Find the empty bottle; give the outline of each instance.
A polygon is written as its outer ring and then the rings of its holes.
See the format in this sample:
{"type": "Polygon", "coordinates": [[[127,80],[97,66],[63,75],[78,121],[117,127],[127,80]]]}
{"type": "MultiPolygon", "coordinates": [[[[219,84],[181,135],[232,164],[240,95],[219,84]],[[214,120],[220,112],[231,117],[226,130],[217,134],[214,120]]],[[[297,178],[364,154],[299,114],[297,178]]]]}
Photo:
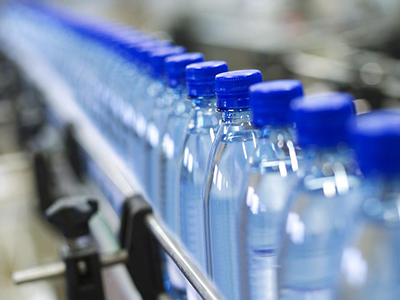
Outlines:
{"type": "Polygon", "coordinates": [[[359,183],[356,165],[346,144],[348,140],[348,134],[347,125],[354,115],[353,97],[344,93],[332,93],[328,94],[316,95],[293,101],[292,106],[300,146],[303,150],[303,156],[298,173],[302,179],[290,197],[290,206],[284,228],[285,236],[279,257],[279,272],[280,295],[281,299],[294,299],[298,300],[307,299],[333,299],[338,277],[341,253],[347,234],[352,226],[352,218],[359,202],[357,198],[357,191],[359,183]]]}
{"type": "MultiPolygon", "coordinates": [[[[178,201],[178,215],[175,211],[176,207],[168,202],[167,209],[168,214],[166,218],[173,222],[179,217],[178,223],[176,226],[182,241],[195,260],[205,273],[207,272],[204,214],[203,189],[208,159],[212,144],[214,140],[221,121],[220,114],[216,109],[217,100],[215,94],[215,76],[220,73],[228,71],[228,67],[225,61],[208,61],[189,65],[186,69],[186,78],[188,89],[188,99],[192,105],[187,124],[178,130],[184,131],[183,140],[183,144],[180,151],[180,157],[178,163],[178,173],[177,177],[179,181],[177,193],[178,201]]],[[[188,299],[192,299],[197,297],[190,285],[188,285],[187,292],[188,299]]]]}
{"type": "Polygon", "coordinates": [[[168,87],[165,93],[156,98],[154,107],[151,113],[147,127],[146,134],[146,147],[145,151],[148,161],[147,160],[146,187],[150,200],[157,212],[161,213],[163,210],[163,203],[161,203],[161,186],[163,175],[161,168],[162,139],[171,105],[175,102],[186,97],[186,92],[185,69],[188,64],[203,61],[205,57],[200,53],[187,53],[183,54],[170,56],[165,59],[165,68],[168,79],[168,87]]]}
{"type": "Polygon", "coordinates": [[[295,144],[294,122],[291,117],[290,108],[291,101],[303,95],[302,83],[296,80],[277,80],[256,84],[250,87],[250,102],[253,124],[261,132],[257,148],[250,156],[246,171],[246,178],[243,182],[243,187],[241,195],[240,224],[238,228],[240,256],[240,271],[241,299],[276,300],[278,296],[277,277],[277,255],[283,235],[282,228],[286,218],[288,195],[297,182],[298,158],[298,149],[295,144]]]}
{"type": "Polygon", "coordinates": [[[339,293],[336,299],[345,300],[395,300],[400,299],[400,261],[398,257],[400,248],[400,129],[400,113],[387,111],[385,112],[375,112],[357,117],[357,121],[352,127],[352,138],[360,168],[364,176],[360,191],[362,202],[356,224],[351,238],[343,252],[341,264],[341,281],[339,293]]]}
{"type": "Polygon", "coordinates": [[[217,99],[217,106],[222,115],[222,122],[211,150],[206,175],[204,198],[206,209],[206,221],[208,268],[212,278],[226,299],[240,299],[238,284],[238,254],[236,250],[237,240],[237,223],[240,204],[240,187],[243,180],[244,170],[249,156],[255,148],[257,131],[252,126],[250,117],[249,94],[249,87],[253,84],[261,82],[262,76],[259,70],[241,70],[218,74],[215,79],[217,99]]]}

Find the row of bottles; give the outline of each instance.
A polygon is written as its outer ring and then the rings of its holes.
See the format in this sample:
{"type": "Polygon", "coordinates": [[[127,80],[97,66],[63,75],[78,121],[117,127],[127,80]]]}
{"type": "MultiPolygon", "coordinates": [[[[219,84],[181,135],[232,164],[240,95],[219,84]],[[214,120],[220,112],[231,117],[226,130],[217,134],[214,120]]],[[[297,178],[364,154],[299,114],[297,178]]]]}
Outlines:
{"type": "MultiPolygon", "coordinates": [[[[2,15],[2,26],[13,36],[23,39],[47,59],[70,86],[80,107],[109,141],[139,180],[157,215],[180,240],[204,272],[208,274],[226,299],[273,299],[298,300],[371,299],[394,300],[400,298],[400,266],[396,255],[400,248],[400,113],[393,111],[374,112],[356,116],[353,96],[345,93],[333,93],[304,96],[302,84],[297,80],[263,81],[259,70],[229,71],[225,61],[206,61],[202,53],[187,53],[185,48],[121,25],[68,15],[52,8],[24,3],[9,5],[2,15]]],[[[165,284],[174,299],[195,299],[200,298],[170,260],[165,258],[165,284]]]]}

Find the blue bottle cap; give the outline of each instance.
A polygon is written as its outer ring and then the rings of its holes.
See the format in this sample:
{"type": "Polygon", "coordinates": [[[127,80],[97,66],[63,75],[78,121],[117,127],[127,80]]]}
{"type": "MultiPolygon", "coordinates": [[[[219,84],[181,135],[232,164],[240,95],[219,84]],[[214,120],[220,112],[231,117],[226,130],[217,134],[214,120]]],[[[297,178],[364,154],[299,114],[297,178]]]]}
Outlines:
{"type": "Polygon", "coordinates": [[[218,109],[234,109],[249,108],[249,87],[254,84],[258,83],[262,81],[262,75],[260,71],[251,69],[249,70],[242,70],[226,72],[218,74],[215,79],[215,89],[217,96],[217,105],[218,109]]]}
{"type": "Polygon", "coordinates": [[[193,53],[188,53],[177,55],[171,56],[165,59],[165,69],[168,76],[168,82],[170,87],[176,87],[180,85],[185,85],[186,66],[193,63],[200,62],[204,61],[204,54],[197,52],[191,52],[193,53]]]}
{"type": "Polygon", "coordinates": [[[145,64],[149,63],[149,56],[150,52],[156,49],[159,49],[167,46],[171,46],[173,42],[166,40],[161,41],[159,40],[152,40],[154,41],[149,41],[141,44],[136,50],[137,56],[141,63],[145,64]]]}
{"type": "Polygon", "coordinates": [[[291,115],[290,103],[294,99],[303,96],[303,90],[302,83],[297,80],[276,80],[272,81],[264,82],[250,86],[250,105],[252,112],[252,118],[253,124],[257,127],[261,127],[267,125],[284,125],[293,122],[291,115]]]}
{"type": "Polygon", "coordinates": [[[172,46],[168,47],[164,47],[159,49],[152,50],[149,54],[149,58],[150,64],[152,68],[153,75],[155,78],[159,78],[165,75],[165,59],[170,56],[185,53],[186,51],[185,47],[179,46],[172,46]]]}
{"type": "Polygon", "coordinates": [[[127,59],[134,62],[138,62],[138,58],[137,51],[142,45],[147,43],[154,42],[156,38],[149,36],[145,35],[141,35],[136,38],[124,39],[121,41],[120,46],[120,51],[123,56],[127,59]]]}
{"type": "Polygon", "coordinates": [[[340,142],[347,142],[348,136],[348,123],[354,114],[354,109],[353,98],[350,94],[344,93],[327,93],[325,94],[319,94],[311,96],[299,98],[292,102],[291,107],[296,125],[300,147],[314,146],[321,147],[334,147],[340,142]]]}
{"type": "Polygon", "coordinates": [[[188,88],[188,96],[192,97],[207,96],[215,96],[215,76],[220,73],[227,72],[229,67],[225,61],[207,61],[205,62],[195,63],[191,64],[186,67],[186,80],[188,88]]]}
{"type": "Polygon", "coordinates": [[[377,174],[387,176],[400,175],[400,112],[390,111],[378,111],[358,116],[354,122],[351,122],[350,129],[351,144],[355,150],[361,171],[367,176],[373,174],[377,174]]]}

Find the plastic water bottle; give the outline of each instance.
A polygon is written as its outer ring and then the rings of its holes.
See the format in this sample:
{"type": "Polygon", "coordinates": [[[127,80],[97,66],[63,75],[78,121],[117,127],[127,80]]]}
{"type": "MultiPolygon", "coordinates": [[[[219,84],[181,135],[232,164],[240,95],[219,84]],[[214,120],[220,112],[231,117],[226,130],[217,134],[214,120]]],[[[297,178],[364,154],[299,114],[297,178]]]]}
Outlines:
{"type": "Polygon", "coordinates": [[[211,149],[206,175],[204,198],[206,208],[206,225],[209,271],[217,287],[226,299],[239,299],[238,274],[237,232],[238,214],[240,206],[240,186],[243,181],[244,171],[249,155],[253,152],[256,146],[257,132],[251,123],[249,101],[249,87],[262,81],[262,76],[259,70],[242,70],[222,73],[216,76],[216,82],[217,106],[222,115],[222,123],[211,149]]]}
{"type": "Polygon", "coordinates": [[[103,84],[105,87],[103,94],[108,98],[106,101],[106,110],[111,120],[111,124],[109,124],[109,135],[110,139],[114,144],[117,150],[124,156],[129,155],[127,141],[127,133],[125,129],[125,122],[128,121],[131,125],[133,116],[131,109],[135,98],[131,98],[132,92],[132,79],[136,79],[138,74],[137,68],[142,68],[141,72],[147,75],[148,64],[146,60],[148,52],[155,48],[161,47],[168,42],[152,40],[151,41],[145,40],[140,36],[136,41],[137,47],[131,48],[132,53],[129,57],[129,62],[121,54],[121,42],[116,37],[112,37],[110,53],[106,54],[109,58],[109,67],[102,72],[108,74],[103,76],[103,84]],[[143,63],[140,66],[134,67],[134,59],[143,63]],[[125,114],[130,112],[130,116],[125,114]]]}
{"type": "Polygon", "coordinates": [[[352,138],[360,168],[364,176],[360,191],[362,203],[352,237],[344,249],[341,262],[341,282],[337,299],[344,300],[395,300],[400,299],[400,262],[398,258],[400,246],[400,154],[400,116],[399,112],[381,111],[359,116],[357,121],[352,127],[352,138]]]}
{"type": "MultiPolygon", "coordinates": [[[[168,85],[169,87],[163,97],[157,100],[157,105],[153,112],[153,123],[149,123],[148,139],[148,143],[151,147],[150,154],[150,174],[152,174],[151,185],[152,196],[150,196],[170,231],[176,233],[174,225],[170,223],[165,218],[166,205],[170,204],[174,206],[176,215],[176,199],[170,199],[168,203],[164,202],[166,190],[164,183],[166,177],[176,179],[176,175],[177,159],[176,159],[174,168],[166,168],[166,158],[163,149],[165,145],[168,132],[168,138],[169,147],[176,147],[176,150],[172,149],[172,157],[168,156],[168,159],[175,157],[175,151],[179,151],[181,141],[181,137],[176,135],[176,131],[174,126],[174,122],[180,124],[182,130],[187,120],[188,105],[189,103],[185,100],[187,95],[186,80],[186,66],[193,63],[199,62],[204,60],[204,55],[200,53],[186,53],[184,54],[170,56],[165,59],[165,67],[168,77],[168,85]],[[167,126],[174,130],[167,131],[167,126]],[[169,116],[173,116],[172,120],[169,116]]],[[[182,274],[173,262],[169,256],[166,256],[166,263],[167,271],[171,287],[170,295],[175,299],[181,299],[186,298],[186,281],[182,274]]],[[[176,189],[177,182],[174,182],[173,188],[176,189]]],[[[182,136],[184,131],[181,131],[182,136]]]]}
{"type": "Polygon", "coordinates": [[[109,59],[109,63],[104,70],[98,73],[106,73],[102,80],[105,87],[102,93],[108,98],[114,99],[106,102],[105,106],[108,107],[109,114],[114,122],[112,122],[110,138],[116,143],[117,148],[121,154],[129,160],[131,156],[129,144],[131,128],[134,127],[136,114],[135,113],[135,107],[138,100],[138,95],[137,91],[146,85],[148,76],[147,75],[148,65],[142,63],[142,60],[150,49],[161,47],[164,42],[145,35],[139,34],[134,38],[123,38],[115,33],[110,42],[116,45],[112,47],[113,53],[106,54],[109,59]]]}
{"type": "Polygon", "coordinates": [[[205,57],[200,53],[186,53],[184,54],[170,56],[165,59],[165,67],[168,78],[168,88],[162,96],[157,98],[147,127],[146,138],[147,136],[146,150],[148,161],[146,165],[148,169],[146,173],[147,177],[146,184],[148,194],[151,202],[156,211],[162,214],[163,209],[160,199],[162,199],[161,188],[163,173],[161,160],[162,148],[162,139],[170,109],[173,103],[186,98],[186,90],[185,69],[188,64],[203,61],[205,57]]]}
{"type": "MultiPolygon", "coordinates": [[[[186,78],[188,89],[188,99],[192,105],[186,125],[178,129],[183,131],[183,143],[180,152],[177,177],[179,182],[177,191],[178,203],[178,213],[176,213],[176,209],[167,196],[167,212],[166,219],[172,224],[177,221],[176,230],[179,230],[180,236],[183,243],[192,255],[205,274],[207,271],[204,214],[203,192],[204,182],[209,154],[218,129],[221,121],[220,114],[216,109],[215,82],[215,76],[220,73],[228,71],[228,67],[225,61],[208,61],[189,65],[186,69],[186,78]]],[[[187,296],[188,300],[197,298],[193,288],[188,284],[187,291],[187,296]]],[[[176,132],[181,136],[181,132],[176,132]]]]}
{"type": "Polygon", "coordinates": [[[353,118],[354,110],[353,98],[349,94],[341,93],[332,93],[328,94],[316,95],[294,101],[292,105],[300,146],[303,150],[303,159],[298,173],[302,179],[290,197],[290,206],[284,227],[285,235],[279,259],[279,271],[280,297],[285,300],[292,299],[300,300],[304,299],[333,299],[335,287],[337,283],[341,254],[347,234],[352,226],[352,218],[358,205],[357,192],[359,181],[357,174],[357,168],[346,145],[348,138],[347,124],[353,118]]]}
{"type": "Polygon", "coordinates": [[[165,59],[170,56],[184,53],[186,49],[181,46],[172,46],[153,50],[149,54],[149,62],[151,66],[151,72],[153,80],[150,83],[145,91],[144,96],[137,99],[136,110],[136,118],[137,124],[136,129],[134,132],[131,144],[131,152],[135,159],[133,160],[134,164],[134,169],[139,175],[140,180],[143,182],[146,172],[146,167],[144,162],[148,161],[145,144],[146,145],[145,135],[148,121],[149,120],[157,99],[163,97],[167,87],[167,80],[165,70],[165,59]]]}
{"type": "MultiPolygon", "coordinates": [[[[189,120],[189,114],[193,106],[196,107],[196,101],[192,99],[197,98],[197,108],[203,103],[204,110],[202,112],[211,110],[213,113],[210,117],[214,117],[216,113],[215,106],[215,75],[219,73],[227,71],[227,66],[225,62],[204,62],[191,64],[186,67],[187,91],[187,97],[176,98],[170,109],[163,138],[163,169],[165,173],[164,182],[165,193],[163,207],[163,215],[166,223],[169,227],[171,231],[175,233],[179,236],[178,225],[178,205],[177,207],[178,194],[177,183],[179,179],[178,175],[178,169],[179,160],[182,150],[185,133],[189,120]]],[[[196,148],[195,151],[204,150],[208,159],[209,150],[208,144],[197,145],[202,148],[196,148]]],[[[204,178],[205,166],[199,170],[197,162],[193,162],[196,166],[196,172],[202,172],[204,178]]],[[[214,123],[209,124],[203,124],[203,126],[207,126],[208,136],[210,127],[216,129],[214,123]]],[[[204,119],[205,114],[202,114],[201,121],[212,121],[204,119]]],[[[186,194],[194,197],[193,191],[191,188],[191,194],[186,194]]],[[[187,185],[181,184],[182,188],[187,188],[187,185]]],[[[203,182],[201,182],[201,189],[203,186],[203,182]]]]}
{"type": "MultiPolygon", "coordinates": [[[[120,153],[125,154],[129,154],[124,152],[127,148],[126,135],[123,129],[122,109],[124,109],[124,99],[127,99],[131,89],[126,82],[119,83],[118,80],[112,78],[121,78],[121,66],[116,63],[118,62],[114,60],[113,64],[118,73],[112,76],[113,72],[109,72],[110,75],[108,81],[111,86],[109,96],[113,100],[109,102],[110,107],[109,108],[110,116],[113,121],[111,128],[111,137],[113,138],[120,153]]],[[[143,81],[146,81],[143,86],[148,86],[152,80],[150,65],[148,59],[148,55],[150,51],[169,45],[172,42],[168,41],[151,40],[140,44],[135,49],[135,55],[141,69],[143,81]]],[[[109,67],[111,71],[113,68],[109,67]]]]}
{"type": "Polygon", "coordinates": [[[297,182],[298,158],[298,150],[296,146],[293,122],[290,111],[290,104],[292,100],[303,95],[302,83],[296,80],[277,80],[256,84],[250,87],[250,105],[252,112],[252,124],[259,129],[260,136],[256,150],[250,155],[242,190],[239,226],[238,228],[240,256],[240,273],[241,299],[266,300],[276,300],[278,296],[277,277],[277,255],[283,236],[281,229],[286,219],[288,195],[297,182]]]}

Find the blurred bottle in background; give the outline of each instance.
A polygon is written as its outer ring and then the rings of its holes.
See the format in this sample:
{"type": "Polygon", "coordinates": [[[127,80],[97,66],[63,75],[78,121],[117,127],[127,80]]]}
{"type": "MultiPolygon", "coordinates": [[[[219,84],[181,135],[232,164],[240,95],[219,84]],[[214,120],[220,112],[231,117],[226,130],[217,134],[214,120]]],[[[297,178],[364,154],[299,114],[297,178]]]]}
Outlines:
{"type": "Polygon", "coordinates": [[[299,143],[303,150],[303,158],[298,173],[302,179],[290,197],[291,202],[285,227],[285,237],[279,258],[279,273],[280,295],[281,299],[334,299],[334,294],[338,281],[340,259],[345,240],[352,226],[352,221],[359,204],[357,193],[359,182],[357,174],[357,168],[347,145],[348,139],[348,123],[353,118],[354,110],[353,98],[349,94],[341,93],[333,93],[310,96],[293,102],[292,107],[297,128],[299,143]]]}
{"type": "MultiPolygon", "coordinates": [[[[178,195],[178,181],[179,183],[178,170],[179,158],[182,151],[184,135],[189,119],[189,114],[193,106],[187,96],[191,97],[193,90],[200,91],[203,82],[199,81],[195,83],[190,78],[186,85],[186,94],[185,98],[175,98],[168,115],[166,126],[163,136],[162,145],[162,164],[161,169],[164,175],[161,184],[163,187],[161,191],[162,199],[161,198],[164,220],[171,230],[179,237],[179,226],[178,195]],[[196,88],[192,87],[196,84],[196,88]]],[[[189,64],[183,69],[186,83],[187,74],[190,74],[190,68],[188,72],[187,67],[194,64],[189,64]]],[[[186,60],[192,61],[194,59],[188,56],[186,60]]],[[[214,84],[214,78],[211,82],[214,84]]],[[[200,64],[208,64],[206,63],[197,63],[200,64]]]]}
{"type": "Polygon", "coordinates": [[[252,112],[252,123],[260,132],[260,137],[255,151],[250,155],[246,169],[245,179],[242,184],[240,215],[238,230],[239,238],[238,242],[240,263],[240,271],[241,299],[278,299],[277,274],[277,254],[281,243],[288,202],[288,195],[297,182],[298,159],[299,151],[295,144],[294,122],[291,117],[290,104],[293,99],[303,96],[303,90],[301,82],[294,80],[278,80],[256,84],[250,87],[250,105],[252,112]]]}
{"type": "Polygon", "coordinates": [[[200,53],[187,53],[183,54],[170,56],[165,59],[165,68],[168,78],[168,88],[164,94],[157,98],[147,126],[146,135],[146,144],[145,151],[147,159],[146,165],[147,171],[145,172],[146,178],[145,184],[150,200],[157,212],[162,214],[163,210],[164,200],[161,189],[163,182],[164,175],[161,166],[165,165],[161,163],[162,145],[162,140],[171,106],[177,101],[181,101],[186,98],[186,92],[185,69],[188,64],[203,61],[205,57],[200,53]]]}
{"type": "Polygon", "coordinates": [[[237,223],[240,206],[240,186],[243,180],[245,166],[249,156],[254,150],[256,146],[257,132],[251,125],[251,114],[249,104],[249,86],[262,81],[261,71],[255,70],[241,70],[222,73],[216,76],[217,106],[222,115],[222,122],[211,150],[206,175],[204,198],[206,212],[208,269],[218,288],[226,299],[240,299],[238,277],[238,272],[237,233],[237,223]]]}
{"type": "Polygon", "coordinates": [[[144,162],[148,161],[146,155],[149,154],[145,151],[146,145],[145,135],[147,124],[157,99],[161,98],[164,96],[167,86],[167,79],[165,71],[165,59],[170,56],[180,54],[185,52],[185,48],[180,46],[171,46],[152,50],[149,54],[149,59],[151,67],[151,72],[153,80],[151,80],[143,96],[137,99],[136,110],[136,125],[133,131],[129,148],[132,155],[132,160],[133,168],[140,179],[142,185],[146,176],[146,167],[144,162]]]}
{"type": "MultiPolygon", "coordinates": [[[[166,156],[163,151],[163,147],[175,147],[178,149],[172,151],[172,159],[176,150],[179,151],[179,143],[181,143],[181,136],[175,134],[175,132],[168,132],[169,139],[165,136],[169,115],[174,114],[182,130],[185,124],[180,123],[182,119],[187,120],[188,102],[185,100],[187,95],[186,80],[186,66],[193,63],[204,61],[204,55],[200,53],[185,53],[182,54],[170,56],[165,59],[165,69],[168,76],[168,88],[164,94],[157,98],[154,108],[151,115],[146,134],[147,139],[146,148],[148,162],[146,166],[148,169],[146,173],[147,177],[146,185],[149,196],[155,210],[163,219],[171,232],[176,234],[176,223],[177,215],[176,202],[177,200],[175,192],[177,187],[176,174],[177,161],[174,161],[175,165],[170,166],[166,174],[166,159],[171,157],[166,156]],[[173,178],[173,185],[168,187],[173,190],[168,192],[173,198],[165,198],[166,191],[165,186],[165,180],[173,178]],[[175,208],[173,218],[167,219],[165,213],[168,209],[169,204],[175,208]],[[178,139],[173,141],[172,137],[178,139]],[[179,116],[182,112],[182,118],[179,116]]],[[[169,279],[167,285],[170,285],[169,293],[175,299],[182,299],[186,298],[186,282],[182,274],[168,255],[166,258],[166,267],[169,279]]],[[[171,129],[175,129],[173,125],[171,129]]],[[[183,131],[179,132],[183,135],[183,131]]]]}
{"type": "MultiPolygon", "coordinates": [[[[179,230],[180,236],[183,243],[192,255],[196,262],[205,273],[207,272],[206,254],[205,227],[204,221],[205,217],[204,210],[203,193],[204,181],[210,150],[221,121],[220,114],[216,109],[217,100],[215,94],[215,76],[220,73],[228,71],[228,67],[225,61],[208,61],[189,65],[186,69],[186,78],[188,89],[188,97],[187,102],[191,101],[192,107],[189,116],[188,121],[183,128],[176,127],[178,131],[183,131],[183,144],[180,151],[180,157],[177,164],[178,168],[178,173],[177,178],[179,182],[177,193],[177,207],[170,205],[167,208],[167,218],[178,218],[177,230],[179,230]]],[[[187,299],[199,299],[193,288],[188,283],[187,292],[187,299]]]]}
{"type": "Polygon", "coordinates": [[[400,299],[400,261],[398,257],[400,248],[400,124],[400,112],[381,111],[359,116],[351,129],[353,143],[361,170],[364,176],[360,192],[362,203],[357,222],[354,228],[354,232],[343,252],[341,264],[341,282],[337,299],[346,300],[370,300],[374,299],[387,300],[400,299]]]}

